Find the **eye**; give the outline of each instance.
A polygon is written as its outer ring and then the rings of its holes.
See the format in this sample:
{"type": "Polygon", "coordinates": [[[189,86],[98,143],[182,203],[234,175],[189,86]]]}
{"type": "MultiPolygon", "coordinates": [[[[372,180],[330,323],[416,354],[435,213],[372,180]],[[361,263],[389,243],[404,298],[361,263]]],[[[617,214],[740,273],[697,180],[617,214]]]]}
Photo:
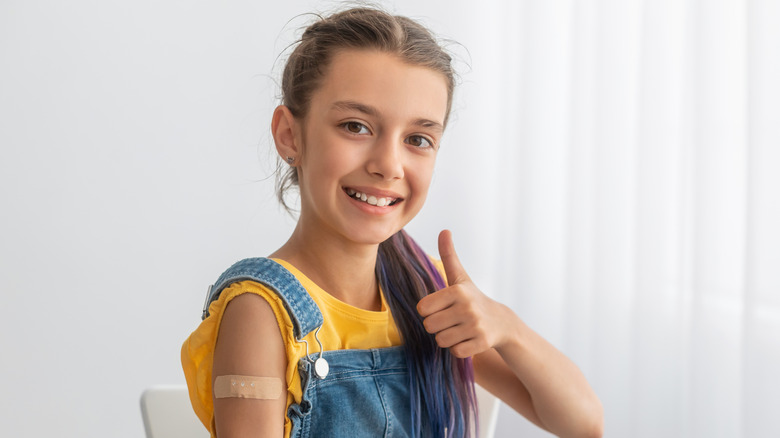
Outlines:
{"type": "Polygon", "coordinates": [[[412,135],[406,139],[406,143],[419,148],[432,148],[434,145],[433,141],[424,136],[418,135],[412,135]]]}
{"type": "Polygon", "coordinates": [[[367,127],[363,124],[358,122],[353,121],[349,121],[339,125],[352,134],[358,135],[371,134],[367,127]]]}

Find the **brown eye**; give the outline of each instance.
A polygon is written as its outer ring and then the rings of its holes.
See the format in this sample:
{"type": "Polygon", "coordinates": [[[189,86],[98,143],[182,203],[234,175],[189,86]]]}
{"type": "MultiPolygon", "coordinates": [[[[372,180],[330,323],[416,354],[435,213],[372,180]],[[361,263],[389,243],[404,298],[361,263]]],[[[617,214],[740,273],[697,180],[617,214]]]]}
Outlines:
{"type": "Polygon", "coordinates": [[[433,147],[432,141],[425,137],[417,135],[414,135],[407,138],[406,143],[416,147],[422,148],[426,148],[433,147]]]}
{"type": "Polygon", "coordinates": [[[366,134],[369,132],[365,125],[357,122],[347,122],[343,124],[345,129],[349,132],[353,134],[366,134]]]}

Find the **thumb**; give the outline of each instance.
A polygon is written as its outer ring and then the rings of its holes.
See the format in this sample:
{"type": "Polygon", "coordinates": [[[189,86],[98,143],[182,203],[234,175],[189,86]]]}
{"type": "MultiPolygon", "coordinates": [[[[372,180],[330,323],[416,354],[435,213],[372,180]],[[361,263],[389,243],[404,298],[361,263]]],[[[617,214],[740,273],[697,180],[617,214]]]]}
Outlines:
{"type": "Polygon", "coordinates": [[[452,233],[448,230],[443,230],[439,235],[438,241],[439,253],[447,278],[448,286],[470,280],[458,257],[455,250],[452,238],[452,233]]]}

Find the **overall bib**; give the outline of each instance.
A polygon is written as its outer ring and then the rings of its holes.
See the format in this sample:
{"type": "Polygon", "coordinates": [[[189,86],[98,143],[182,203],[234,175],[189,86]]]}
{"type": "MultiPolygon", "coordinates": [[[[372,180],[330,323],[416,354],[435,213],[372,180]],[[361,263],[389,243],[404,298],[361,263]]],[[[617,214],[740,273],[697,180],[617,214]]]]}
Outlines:
{"type": "MultiPolygon", "coordinates": [[[[290,404],[287,413],[292,423],[290,438],[325,437],[380,438],[411,437],[411,415],[409,378],[403,346],[364,350],[322,351],[321,343],[319,353],[308,354],[307,342],[307,355],[299,361],[298,368],[303,392],[301,402],[290,404]]],[[[303,337],[323,326],[323,316],[316,304],[293,274],[274,261],[264,258],[253,258],[240,261],[224,272],[209,290],[203,312],[203,318],[207,318],[209,304],[218,298],[223,289],[238,281],[251,280],[262,284],[275,292],[282,300],[293,324],[296,342],[304,342],[303,337]]]]}

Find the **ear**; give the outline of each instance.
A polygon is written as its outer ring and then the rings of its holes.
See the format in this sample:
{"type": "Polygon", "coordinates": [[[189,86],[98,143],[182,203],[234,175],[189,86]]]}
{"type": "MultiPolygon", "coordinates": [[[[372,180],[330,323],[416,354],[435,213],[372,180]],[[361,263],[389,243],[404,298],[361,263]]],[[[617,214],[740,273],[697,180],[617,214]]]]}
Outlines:
{"type": "Polygon", "coordinates": [[[272,121],[271,130],[275,143],[278,154],[282,157],[282,159],[292,165],[297,163],[300,159],[302,150],[301,146],[299,124],[298,120],[294,117],[288,107],[281,105],[274,110],[272,121]],[[294,160],[291,164],[288,157],[290,157],[294,160]]]}

